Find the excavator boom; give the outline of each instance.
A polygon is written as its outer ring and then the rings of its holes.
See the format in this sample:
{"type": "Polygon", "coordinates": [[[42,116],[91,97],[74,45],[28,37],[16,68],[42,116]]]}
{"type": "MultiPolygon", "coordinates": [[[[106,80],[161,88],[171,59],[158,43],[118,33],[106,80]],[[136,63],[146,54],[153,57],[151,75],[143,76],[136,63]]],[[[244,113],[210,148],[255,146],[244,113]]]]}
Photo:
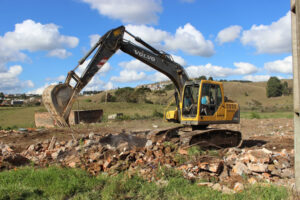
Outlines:
{"type": "MultiPolygon", "coordinates": [[[[182,95],[185,82],[189,80],[189,78],[183,67],[174,61],[171,56],[154,48],[141,39],[126,31],[124,25],[109,31],[99,39],[99,40],[84,57],[80,60],[78,65],[73,70],[69,72],[64,84],[52,85],[45,89],[42,96],[44,105],[51,114],[56,124],[61,127],[69,126],[68,119],[73,104],[80,92],[89,82],[115,52],[119,49],[141,61],[164,74],[173,82],[176,88],[175,99],[182,95]],[[75,72],[76,68],[84,62],[97,48],[97,50],[80,78],[75,72]],[[144,47],[142,47],[124,39],[124,34],[126,33],[132,37],[144,47]],[[71,79],[75,81],[75,85],[73,88],[70,84],[71,79]]],[[[180,113],[179,102],[177,99],[177,108],[180,113]]]]}

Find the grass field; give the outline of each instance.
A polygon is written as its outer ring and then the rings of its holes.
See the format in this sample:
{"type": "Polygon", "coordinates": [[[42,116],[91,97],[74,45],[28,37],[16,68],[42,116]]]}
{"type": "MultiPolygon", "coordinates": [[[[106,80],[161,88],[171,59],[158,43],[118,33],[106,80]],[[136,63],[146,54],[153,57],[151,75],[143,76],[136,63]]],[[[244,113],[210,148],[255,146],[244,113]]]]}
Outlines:
{"type": "MultiPolygon", "coordinates": [[[[125,115],[125,119],[152,119],[155,115],[164,113],[165,105],[153,104],[140,104],[120,102],[106,103],[89,102],[84,99],[74,104],[73,109],[85,110],[90,109],[103,109],[104,113],[104,122],[106,122],[107,116],[111,114],[118,113],[122,113],[125,115]]],[[[34,127],[34,112],[44,112],[47,110],[43,107],[39,106],[37,107],[4,107],[0,108],[0,127],[4,129],[11,128],[23,128],[34,127]]],[[[241,111],[241,118],[245,118],[249,119],[254,118],[262,118],[260,119],[269,118],[293,118],[293,112],[270,112],[248,111],[241,111]]]]}
{"type": "Polygon", "coordinates": [[[161,184],[146,181],[137,175],[131,175],[124,173],[119,174],[115,176],[109,176],[103,173],[95,177],[89,175],[84,171],[77,169],[70,169],[55,167],[50,167],[42,169],[36,169],[29,167],[0,172],[0,199],[102,199],[106,200],[113,199],[188,199],[208,200],[210,199],[239,200],[245,199],[254,200],[265,200],[288,199],[290,195],[286,188],[269,185],[269,186],[256,185],[248,186],[242,192],[234,194],[222,194],[222,193],[203,186],[201,187],[197,185],[197,182],[192,182],[183,178],[180,172],[171,169],[163,168],[157,172],[163,174],[161,184]]]}

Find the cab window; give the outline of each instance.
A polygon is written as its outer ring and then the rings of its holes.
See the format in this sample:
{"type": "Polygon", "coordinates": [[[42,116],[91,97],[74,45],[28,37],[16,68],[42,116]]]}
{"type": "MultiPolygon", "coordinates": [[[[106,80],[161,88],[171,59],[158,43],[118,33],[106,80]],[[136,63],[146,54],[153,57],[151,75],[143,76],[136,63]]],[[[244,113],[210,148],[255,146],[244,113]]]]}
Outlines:
{"type": "Polygon", "coordinates": [[[197,113],[199,88],[199,85],[197,84],[193,84],[195,85],[189,85],[185,86],[184,92],[183,105],[183,115],[186,116],[191,117],[195,117],[197,113]]]}
{"type": "Polygon", "coordinates": [[[220,86],[215,84],[203,83],[202,87],[201,96],[200,115],[207,115],[209,116],[214,115],[214,114],[218,109],[220,105],[222,102],[222,94],[220,86]]]}

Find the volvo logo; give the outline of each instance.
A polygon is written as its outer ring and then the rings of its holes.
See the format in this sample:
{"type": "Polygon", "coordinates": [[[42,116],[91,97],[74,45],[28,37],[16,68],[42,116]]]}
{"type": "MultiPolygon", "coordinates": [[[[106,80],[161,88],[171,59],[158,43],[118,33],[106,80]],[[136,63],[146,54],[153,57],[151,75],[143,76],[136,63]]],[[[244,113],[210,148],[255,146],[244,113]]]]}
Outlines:
{"type": "Polygon", "coordinates": [[[148,55],[143,52],[138,50],[134,50],[134,53],[140,57],[144,58],[153,62],[155,62],[155,57],[154,57],[150,55],[148,55]]]}

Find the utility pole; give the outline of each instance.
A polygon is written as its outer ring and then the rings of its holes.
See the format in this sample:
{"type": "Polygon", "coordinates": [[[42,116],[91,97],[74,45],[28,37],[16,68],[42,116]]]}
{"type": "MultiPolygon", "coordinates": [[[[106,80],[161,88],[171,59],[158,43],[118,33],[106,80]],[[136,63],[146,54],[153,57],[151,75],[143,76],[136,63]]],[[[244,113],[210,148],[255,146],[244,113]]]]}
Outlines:
{"type": "Polygon", "coordinates": [[[292,41],[293,63],[293,89],[294,111],[294,145],[295,165],[294,167],[295,173],[296,192],[300,193],[300,115],[300,84],[299,80],[300,74],[300,65],[299,67],[300,61],[300,0],[291,0],[291,7],[292,37],[292,41]]]}

